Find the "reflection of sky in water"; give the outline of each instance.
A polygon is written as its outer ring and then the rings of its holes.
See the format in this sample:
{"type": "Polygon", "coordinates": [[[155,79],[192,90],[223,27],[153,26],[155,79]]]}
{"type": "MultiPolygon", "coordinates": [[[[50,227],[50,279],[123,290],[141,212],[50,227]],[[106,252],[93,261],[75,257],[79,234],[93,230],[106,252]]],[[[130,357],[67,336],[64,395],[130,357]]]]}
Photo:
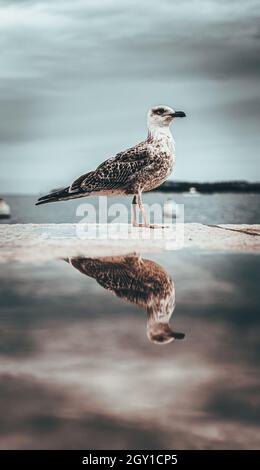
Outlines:
{"type": "Polygon", "coordinates": [[[257,366],[259,359],[259,277],[257,256],[228,254],[200,255],[185,252],[152,257],[174,278],[176,293],[176,308],[171,320],[171,327],[186,334],[186,339],[161,346],[150,343],[146,336],[146,312],[114,296],[97,284],[95,280],[81,274],[62,260],[36,266],[17,264],[1,267],[1,341],[0,345],[1,359],[1,413],[0,436],[1,448],[180,448],[258,448],[257,426],[259,419],[259,384],[257,366]]]}

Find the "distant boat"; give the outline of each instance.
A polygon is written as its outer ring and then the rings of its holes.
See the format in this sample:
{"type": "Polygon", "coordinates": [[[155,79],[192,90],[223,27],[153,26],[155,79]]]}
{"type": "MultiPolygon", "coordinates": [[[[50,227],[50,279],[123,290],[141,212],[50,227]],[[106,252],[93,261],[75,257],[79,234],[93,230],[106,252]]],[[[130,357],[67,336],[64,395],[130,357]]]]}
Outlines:
{"type": "Polygon", "coordinates": [[[170,218],[176,218],[179,214],[179,208],[177,203],[172,199],[168,198],[165,202],[163,208],[163,213],[165,217],[170,218]]]}
{"type": "Polygon", "coordinates": [[[190,187],[189,188],[188,192],[184,192],[183,195],[186,196],[199,196],[199,191],[195,188],[197,187],[192,186],[190,187]]]}
{"type": "Polygon", "coordinates": [[[11,215],[11,213],[9,205],[1,198],[0,199],[0,219],[5,218],[9,218],[11,215]]]}
{"type": "Polygon", "coordinates": [[[198,194],[198,192],[196,188],[192,186],[191,188],[190,186],[189,193],[193,195],[195,194],[198,194]]]}

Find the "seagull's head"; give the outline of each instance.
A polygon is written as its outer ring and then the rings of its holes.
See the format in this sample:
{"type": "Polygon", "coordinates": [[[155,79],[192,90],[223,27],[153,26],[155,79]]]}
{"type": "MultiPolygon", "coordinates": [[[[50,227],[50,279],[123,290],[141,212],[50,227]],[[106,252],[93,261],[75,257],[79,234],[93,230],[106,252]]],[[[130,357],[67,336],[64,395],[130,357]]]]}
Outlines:
{"type": "Polygon", "coordinates": [[[176,332],[171,329],[168,323],[160,322],[159,322],[152,325],[148,326],[147,331],[147,335],[150,341],[154,343],[161,344],[167,344],[171,342],[176,339],[180,340],[184,339],[185,335],[184,333],[176,332]]]}
{"type": "Polygon", "coordinates": [[[175,118],[184,117],[187,115],[182,111],[176,111],[171,108],[172,107],[161,105],[153,107],[149,110],[148,115],[148,128],[153,127],[168,127],[172,122],[175,118]]]}

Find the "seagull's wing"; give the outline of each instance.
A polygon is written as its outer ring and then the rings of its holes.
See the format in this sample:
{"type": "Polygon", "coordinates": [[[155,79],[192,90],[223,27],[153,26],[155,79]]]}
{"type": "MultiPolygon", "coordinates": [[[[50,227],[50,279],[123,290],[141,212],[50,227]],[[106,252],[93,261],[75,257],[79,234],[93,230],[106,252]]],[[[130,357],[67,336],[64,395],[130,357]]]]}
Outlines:
{"type": "Polygon", "coordinates": [[[136,269],[135,265],[139,266],[139,258],[133,255],[131,256],[121,256],[110,258],[111,257],[101,258],[71,258],[70,261],[71,265],[83,274],[93,278],[104,288],[115,293],[119,296],[120,291],[124,289],[127,290],[131,290],[132,286],[136,279],[136,269]]]}
{"type": "Polygon", "coordinates": [[[93,278],[105,289],[113,293],[118,297],[128,302],[136,304],[145,309],[152,292],[156,295],[154,276],[155,266],[160,266],[153,263],[152,276],[150,272],[151,265],[146,266],[146,261],[141,260],[138,255],[100,258],[70,258],[71,265],[83,274],[93,278]]]}
{"type": "Polygon", "coordinates": [[[110,190],[121,188],[132,178],[135,173],[148,166],[151,162],[151,153],[147,144],[143,143],[129,149],[120,153],[99,165],[96,170],[83,175],[73,182],[70,188],[70,192],[84,191],[89,192],[95,191],[110,190]]]}

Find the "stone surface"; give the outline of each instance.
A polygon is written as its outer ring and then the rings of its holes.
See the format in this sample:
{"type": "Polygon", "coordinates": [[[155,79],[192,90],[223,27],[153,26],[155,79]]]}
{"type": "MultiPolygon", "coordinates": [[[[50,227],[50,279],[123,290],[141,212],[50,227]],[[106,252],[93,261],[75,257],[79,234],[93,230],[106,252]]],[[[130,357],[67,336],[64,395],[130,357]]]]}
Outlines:
{"type": "Polygon", "coordinates": [[[185,248],[200,249],[210,251],[214,250],[248,252],[256,253],[260,251],[260,225],[225,225],[179,224],[163,229],[158,229],[135,228],[126,224],[87,224],[2,224],[0,228],[0,262],[18,260],[31,262],[71,256],[100,256],[122,254],[133,252],[151,252],[172,250],[185,248]]]}

